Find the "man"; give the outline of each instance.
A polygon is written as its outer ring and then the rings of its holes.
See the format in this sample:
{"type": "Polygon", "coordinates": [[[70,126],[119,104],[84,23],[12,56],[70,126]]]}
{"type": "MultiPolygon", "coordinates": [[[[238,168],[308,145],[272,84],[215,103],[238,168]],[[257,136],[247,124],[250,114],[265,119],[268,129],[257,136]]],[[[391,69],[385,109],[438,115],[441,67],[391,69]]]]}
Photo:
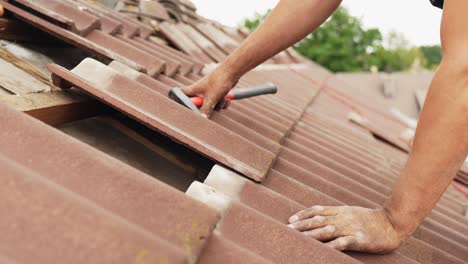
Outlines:
{"type": "MultiPolygon", "coordinates": [[[[349,250],[373,253],[388,253],[398,248],[416,229],[441,197],[468,154],[468,48],[468,18],[465,14],[468,10],[468,1],[452,0],[430,0],[435,5],[444,8],[441,30],[441,36],[444,58],[432,82],[425,106],[421,114],[411,154],[404,170],[395,185],[392,193],[383,207],[375,210],[357,207],[328,207],[316,206],[297,213],[289,219],[290,226],[306,235],[322,241],[330,241],[326,244],[338,250],[349,250]]],[[[200,111],[208,118],[218,101],[225,107],[229,104],[223,98],[244,74],[269,58],[300,40],[324,22],[339,6],[341,0],[281,0],[262,25],[232,54],[212,73],[189,87],[184,88],[184,92],[191,96],[202,96],[206,100],[200,111]]]]}

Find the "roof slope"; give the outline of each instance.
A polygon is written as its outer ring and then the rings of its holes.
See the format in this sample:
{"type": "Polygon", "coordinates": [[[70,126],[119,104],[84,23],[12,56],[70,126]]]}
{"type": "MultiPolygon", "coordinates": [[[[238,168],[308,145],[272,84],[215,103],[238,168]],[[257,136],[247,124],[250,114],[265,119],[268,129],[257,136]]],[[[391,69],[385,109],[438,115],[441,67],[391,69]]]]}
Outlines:
{"type": "MultiPolygon", "coordinates": [[[[328,71],[312,63],[280,65],[264,65],[248,73],[239,83],[239,87],[247,87],[273,81],[279,88],[279,94],[235,102],[227,111],[216,113],[209,121],[168,99],[168,88],[187,85],[201,78],[204,63],[219,61],[233,48],[236,37],[219,28],[214,32],[215,23],[208,26],[167,22],[166,34],[184,53],[158,43],[150,36],[157,33],[151,28],[128,17],[86,5],[79,1],[53,1],[41,6],[42,1],[15,0],[8,3],[0,1],[5,8],[30,24],[91,53],[100,60],[86,59],[71,71],[56,65],[50,66],[55,84],[62,88],[77,87],[157,132],[162,133],[224,166],[216,165],[204,183],[194,182],[186,195],[128,166],[25,115],[0,105],[0,122],[7,128],[0,131],[0,161],[11,174],[2,178],[3,211],[6,216],[0,223],[6,235],[0,239],[0,258],[22,262],[50,263],[59,258],[68,263],[138,262],[199,263],[385,263],[462,263],[468,259],[468,222],[460,213],[463,205],[448,191],[411,239],[396,252],[385,256],[338,252],[287,227],[287,218],[299,210],[312,205],[355,205],[375,208],[383,203],[406,160],[410,146],[398,137],[405,126],[385,114],[379,105],[361,101],[341,90],[344,84],[328,71]],[[350,110],[357,113],[366,120],[359,127],[349,122],[348,117],[350,110]],[[392,144],[388,144],[376,139],[370,132],[392,144]]],[[[299,62],[291,52],[272,61],[299,62]]]]}

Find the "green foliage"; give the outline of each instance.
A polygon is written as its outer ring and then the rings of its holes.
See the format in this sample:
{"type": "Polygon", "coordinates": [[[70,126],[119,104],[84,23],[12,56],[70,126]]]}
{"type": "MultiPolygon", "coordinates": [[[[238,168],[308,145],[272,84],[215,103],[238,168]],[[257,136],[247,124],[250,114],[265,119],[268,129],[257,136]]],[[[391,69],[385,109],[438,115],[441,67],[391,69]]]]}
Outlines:
{"type": "Polygon", "coordinates": [[[272,10],[268,10],[264,15],[257,13],[256,13],[252,19],[246,19],[244,22],[244,27],[251,31],[251,32],[255,30],[265,18],[271,11],[272,10]]]}
{"type": "Polygon", "coordinates": [[[410,69],[417,59],[421,60],[419,52],[417,48],[411,48],[408,42],[404,37],[404,36],[395,32],[391,32],[387,37],[385,43],[376,47],[374,52],[370,53],[369,56],[371,61],[371,65],[375,65],[380,71],[385,71],[389,72],[394,71],[402,71],[410,69]]]}
{"type": "Polygon", "coordinates": [[[357,71],[370,67],[370,61],[369,54],[377,49],[382,41],[382,35],[378,29],[371,29],[367,30],[363,29],[360,20],[349,15],[348,11],[344,8],[339,8],[328,21],[298,44],[296,47],[300,53],[333,71],[344,71],[348,72],[357,71]]]}
{"type": "Polygon", "coordinates": [[[424,66],[429,69],[433,69],[437,68],[440,63],[442,59],[442,51],[440,46],[438,45],[434,45],[432,46],[422,46],[421,45],[420,50],[425,60],[424,66]]]}
{"type": "MultiPolygon", "coordinates": [[[[335,72],[345,72],[368,71],[373,66],[377,67],[380,71],[400,71],[409,70],[413,65],[418,63],[427,68],[433,68],[440,63],[441,53],[438,53],[437,46],[424,47],[418,48],[411,47],[406,39],[400,34],[393,32],[384,38],[379,29],[374,28],[368,29],[364,29],[362,23],[358,18],[351,16],[346,8],[340,7],[322,26],[309,35],[295,46],[298,52],[320,64],[335,72]]],[[[244,26],[252,31],[256,29],[268,14],[269,10],[266,15],[256,14],[254,18],[245,20],[244,26]]]]}

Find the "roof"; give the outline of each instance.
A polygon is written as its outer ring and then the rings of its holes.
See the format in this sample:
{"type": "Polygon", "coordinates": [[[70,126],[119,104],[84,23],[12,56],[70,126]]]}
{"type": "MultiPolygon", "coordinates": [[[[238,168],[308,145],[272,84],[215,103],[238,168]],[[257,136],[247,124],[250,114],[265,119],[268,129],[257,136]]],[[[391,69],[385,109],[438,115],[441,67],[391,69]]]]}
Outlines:
{"type": "MultiPolygon", "coordinates": [[[[242,32],[229,30],[207,20],[178,21],[162,20],[158,31],[127,16],[77,1],[38,1],[17,0],[8,2],[0,1],[7,11],[28,23],[91,54],[93,58],[87,58],[71,69],[54,64],[49,66],[54,84],[62,89],[77,88],[155,132],[217,163],[206,177],[194,182],[184,193],[98,150],[8,106],[0,105],[0,123],[5,126],[0,132],[0,162],[7,173],[1,180],[2,236],[0,240],[0,260],[15,263],[52,263],[58,259],[68,263],[149,262],[172,263],[463,263],[468,257],[468,221],[463,216],[464,205],[457,192],[450,187],[415,234],[396,252],[386,255],[338,252],[285,226],[289,216],[311,205],[355,205],[375,208],[383,203],[407,158],[410,145],[399,137],[405,126],[387,114],[380,104],[360,100],[343,88],[347,83],[325,69],[288,51],[252,71],[242,78],[237,87],[247,87],[273,81],[279,88],[278,94],[234,102],[229,110],[217,113],[208,121],[167,98],[169,87],[188,85],[206,74],[205,64],[221,61],[243,37],[242,32]],[[153,37],[160,33],[178,48],[163,45],[153,37]],[[357,125],[349,121],[350,111],[358,114],[364,121],[357,125]]],[[[459,171],[460,182],[465,183],[467,172],[459,171]]]]}
{"type": "Polygon", "coordinates": [[[340,89],[349,91],[356,96],[358,94],[362,101],[374,101],[387,107],[387,109],[396,108],[406,115],[413,118],[418,118],[420,110],[422,107],[417,100],[418,93],[428,90],[431,81],[434,74],[431,72],[418,72],[412,73],[399,72],[395,73],[380,73],[376,74],[370,73],[339,73],[338,76],[344,80],[348,85],[340,89]]]}

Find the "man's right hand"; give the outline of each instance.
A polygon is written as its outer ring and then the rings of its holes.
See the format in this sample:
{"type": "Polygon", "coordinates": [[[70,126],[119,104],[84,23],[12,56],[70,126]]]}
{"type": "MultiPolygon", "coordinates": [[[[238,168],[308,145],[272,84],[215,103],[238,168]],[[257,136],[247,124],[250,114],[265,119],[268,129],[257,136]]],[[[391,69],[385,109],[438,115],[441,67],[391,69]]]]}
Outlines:
{"type": "Polygon", "coordinates": [[[235,86],[237,82],[234,78],[230,78],[227,74],[216,69],[215,71],[199,80],[193,84],[182,89],[182,90],[188,97],[198,96],[203,98],[204,102],[200,110],[204,117],[209,118],[214,110],[221,109],[225,109],[230,105],[230,100],[224,98],[230,90],[235,86]]]}

